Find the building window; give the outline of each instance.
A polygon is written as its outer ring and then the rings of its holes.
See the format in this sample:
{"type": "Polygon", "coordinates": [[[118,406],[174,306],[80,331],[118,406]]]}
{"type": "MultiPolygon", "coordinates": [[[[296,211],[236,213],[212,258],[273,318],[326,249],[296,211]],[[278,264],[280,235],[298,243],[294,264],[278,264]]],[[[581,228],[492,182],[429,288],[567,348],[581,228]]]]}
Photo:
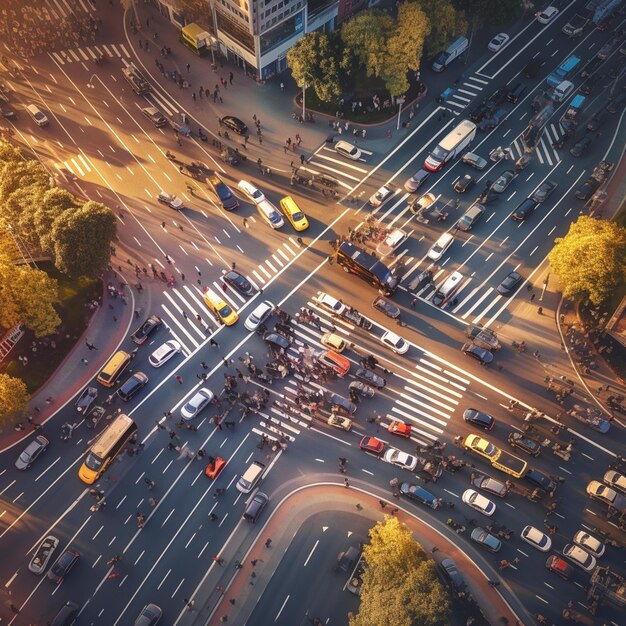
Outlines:
{"type": "MultiPolygon", "coordinates": [[[[274,28],[260,35],[260,48],[261,54],[265,54],[275,47],[282,44],[299,32],[303,31],[304,18],[302,12],[290,17],[282,22],[274,28]]],[[[272,26],[277,22],[277,17],[272,17],[272,26]]]]}
{"type": "Polygon", "coordinates": [[[243,47],[254,55],[254,38],[246,29],[232,18],[218,10],[216,10],[216,20],[218,29],[226,34],[243,47]]]}

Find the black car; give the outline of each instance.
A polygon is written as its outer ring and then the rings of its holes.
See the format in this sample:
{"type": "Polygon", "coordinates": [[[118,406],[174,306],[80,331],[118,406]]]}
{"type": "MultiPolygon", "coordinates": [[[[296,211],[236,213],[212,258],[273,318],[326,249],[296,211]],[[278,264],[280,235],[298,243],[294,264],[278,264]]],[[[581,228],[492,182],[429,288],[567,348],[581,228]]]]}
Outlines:
{"type": "Polygon", "coordinates": [[[541,445],[519,432],[513,432],[508,435],[507,442],[513,447],[521,450],[532,456],[538,456],[541,452],[541,445]]]}
{"type": "Polygon", "coordinates": [[[127,379],[117,392],[123,401],[130,401],[138,391],[146,385],[149,379],[143,372],[135,372],[131,377],[127,379]]]}
{"type": "Polygon", "coordinates": [[[575,197],[580,200],[589,200],[601,185],[601,182],[593,178],[589,178],[582,184],[580,188],[575,191],[575,197]]]}
{"type": "Polygon", "coordinates": [[[57,584],[61,583],[79,558],[80,554],[76,551],[68,548],[61,555],[49,570],[47,575],[48,579],[57,584]]]}
{"type": "Polygon", "coordinates": [[[272,349],[277,350],[287,350],[291,344],[291,341],[282,335],[278,333],[274,332],[269,332],[264,335],[264,340],[272,349]]]}
{"type": "Polygon", "coordinates": [[[365,382],[377,388],[378,389],[383,389],[386,385],[386,380],[377,374],[368,369],[364,368],[359,368],[356,372],[356,377],[365,382]]]}
{"type": "Polygon", "coordinates": [[[584,136],[581,140],[576,143],[570,150],[571,155],[577,158],[581,157],[588,149],[592,142],[590,136],[584,136]]]}
{"type": "Polygon", "coordinates": [[[494,110],[499,104],[505,101],[509,91],[507,87],[501,87],[494,92],[485,102],[485,106],[490,110],[494,110]]]}
{"type": "Polygon", "coordinates": [[[428,285],[433,284],[433,272],[427,269],[421,272],[415,279],[411,280],[408,284],[408,289],[411,291],[420,290],[428,285]]]}
{"type": "Polygon", "coordinates": [[[495,418],[488,414],[472,408],[469,408],[464,411],[463,416],[464,421],[487,431],[491,430],[495,424],[495,418]]]}
{"type": "Polygon", "coordinates": [[[497,293],[503,296],[507,296],[512,294],[520,283],[523,278],[517,271],[511,271],[500,284],[497,288],[497,293]]]}
{"type": "Polygon", "coordinates": [[[440,570],[445,581],[456,591],[461,591],[465,586],[465,581],[456,564],[451,558],[444,558],[439,564],[440,570]]]}
{"type": "Polygon", "coordinates": [[[223,275],[223,281],[228,285],[243,295],[249,296],[253,295],[254,291],[250,282],[241,274],[235,270],[231,270],[223,275]]]}
{"type": "Polygon", "coordinates": [[[97,388],[93,387],[88,387],[83,390],[76,403],[76,407],[78,412],[83,414],[87,414],[91,406],[98,396],[98,392],[97,388]]]}
{"type": "Polygon", "coordinates": [[[487,365],[493,361],[493,355],[490,351],[480,347],[472,343],[468,342],[463,345],[461,349],[464,354],[478,361],[483,366],[487,365]]]}
{"type": "Polygon", "coordinates": [[[557,183],[547,180],[539,186],[535,192],[531,195],[531,199],[535,200],[536,202],[540,203],[544,202],[557,186],[557,183]]]}
{"type": "Polygon", "coordinates": [[[453,189],[458,193],[463,193],[467,191],[473,187],[476,182],[475,178],[468,174],[466,174],[457,180],[454,184],[453,189]]]}
{"type": "Polygon", "coordinates": [[[521,202],[511,215],[512,219],[516,221],[523,221],[529,217],[533,213],[536,208],[538,204],[536,201],[531,198],[527,198],[521,202]]]}
{"type": "Polygon", "coordinates": [[[381,297],[377,297],[372,303],[373,308],[383,313],[389,317],[393,319],[398,318],[401,312],[399,308],[395,305],[381,297]]]}
{"type": "Polygon", "coordinates": [[[233,210],[239,206],[239,202],[228,186],[215,171],[211,175],[206,178],[207,185],[208,185],[218,198],[220,204],[224,210],[233,210]]]}
{"type": "Polygon", "coordinates": [[[523,478],[529,483],[549,493],[554,493],[557,487],[557,482],[536,469],[530,469],[523,478]]]}
{"type": "Polygon", "coordinates": [[[226,126],[227,128],[240,135],[246,135],[248,131],[248,128],[245,123],[238,118],[233,116],[227,115],[220,119],[220,124],[226,126]]]}
{"type": "Polygon", "coordinates": [[[332,407],[339,409],[349,414],[354,414],[358,406],[346,398],[338,394],[331,394],[328,400],[332,407]]]}
{"type": "Polygon", "coordinates": [[[535,78],[538,74],[544,61],[538,57],[529,62],[524,68],[523,71],[524,76],[528,78],[535,78]]]}
{"type": "Polygon", "coordinates": [[[146,341],[151,334],[161,326],[162,321],[157,315],[151,315],[142,325],[142,326],[133,333],[132,338],[135,344],[141,345],[146,342],[146,341]]]}
{"type": "Polygon", "coordinates": [[[594,114],[587,124],[586,129],[591,132],[596,132],[600,127],[604,121],[607,113],[606,109],[602,109],[594,114]]]}
{"type": "Polygon", "coordinates": [[[585,80],[585,82],[579,87],[579,93],[585,95],[589,95],[593,90],[594,86],[598,84],[601,81],[606,78],[605,74],[595,73],[585,80]]]}

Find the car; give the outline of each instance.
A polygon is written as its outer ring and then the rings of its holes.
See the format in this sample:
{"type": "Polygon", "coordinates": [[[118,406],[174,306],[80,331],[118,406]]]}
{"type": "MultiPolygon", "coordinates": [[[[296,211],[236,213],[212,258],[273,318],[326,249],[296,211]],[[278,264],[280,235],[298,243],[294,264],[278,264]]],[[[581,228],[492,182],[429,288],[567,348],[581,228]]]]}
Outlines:
{"type": "Polygon", "coordinates": [[[250,282],[241,274],[234,270],[226,272],[222,277],[222,280],[228,285],[233,288],[242,295],[247,296],[253,296],[254,290],[250,282]]]}
{"type": "Polygon", "coordinates": [[[247,521],[255,524],[261,514],[269,502],[269,496],[261,491],[257,491],[247,505],[242,517],[247,521]]]}
{"type": "Polygon", "coordinates": [[[616,114],[620,109],[621,111],[626,101],[626,91],[623,91],[619,94],[612,98],[605,108],[608,113],[612,114],[616,114]]]}
{"type": "Polygon", "coordinates": [[[133,334],[131,338],[135,344],[140,345],[146,342],[150,335],[158,329],[162,324],[162,319],[155,315],[151,315],[133,334]]]}
{"type": "Polygon", "coordinates": [[[284,227],[284,221],[277,209],[272,203],[266,200],[263,200],[256,205],[257,210],[261,217],[274,229],[278,229],[284,227]]]}
{"type": "Polygon", "coordinates": [[[507,33],[499,33],[498,35],[494,36],[488,45],[488,50],[491,52],[497,52],[504,48],[509,41],[510,37],[507,33]]]}
{"type": "Polygon", "coordinates": [[[574,543],[582,548],[597,559],[602,557],[605,551],[605,544],[584,530],[580,530],[574,535],[573,540],[574,543]]]}
{"type": "Polygon", "coordinates": [[[525,526],[520,535],[521,539],[536,549],[542,552],[546,552],[550,550],[552,543],[551,538],[543,532],[531,525],[525,526]]]}
{"type": "Polygon", "coordinates": [[[547,180],[540,185],[533,193],[530,197],[533,200],[539,203],[544,202],[554,190],[557,186],[557,183],[547,180]]]}
{"type": "Polygon", "coordinates": [[[603,478],[603,482],[612,488],[622,493],[626,494],[626,477],[622,474],[614,470],[610,470],[605,473],[603,478]]]}
{"type": "Polygon", "coordinates": [[[466,342],[461,349],[463,353],[467,356],[472,358],[478,361],[481,365],[485,366],[489,364],[493,361],[493,354],[489,350],[482,348],[471,342],[466,342]]]}
{"type": "Polygon", "coordinates": [[[458,221],[456,225],[457,228],[465,232],[469,231],[479,220],[485,212],[485,207],[479,203],[475,203],[468,208],[458,221]]]}
{"type": "Polygon", "coordinates": [[[206,290],[203,294],[203,300],[217,321],[227,326],[232,326],[238,321],[239,317],[237,312],[224,300],[219,296],[210,290],[206,290]]]}
{"type": "Polygon", "coordinates": [[[383,459],[386,462],[407,470],[412,471],[417,467],[417,458],[414,456],[394,448],[389,448],[384,452],[383,459]]]}
{"type": "Polygon", "coordinates": [[[373,437],[367,436],[363,436],[359,443],[359,448],[363,450],[374,454],[379,455],[384,451],[385,443],[373,437]]]}
{"type": "Polygon", "coordinates": [[[291,196],[285,196],[280,201],[281,208],[285,216],[296,231],[300,232],[306,230],[309,226],[309,222],[306,216],[295,201],[291,196]]]}
{"type": "Polygon", "coordinates": [[[29,571],[37,575],[43,574],[47,566],[59,543],[59,541],[56,537],[49,535],[40,544],[34,554],[28,566],[29,571]]]}
{"type": "Polygon", "coordinates": [[[358,160],[361,158],[362,154],[361,150],[357,147],[350,143],[343,140],[339,140],[334,144],[334,148],[337,153],[351,160],[358,160]]]}
{"type": "Polygon", "coordinates": [[[475,343],[475,344],[493,351],[499,350],[501,346],[496,333],[492,330],[488,328],[485,328],[477,324],[471,324],[465,328],[465,335],[475,343]]]}
{"type": "Polygon", "coordinates": [[[158,201],[167,205],[171,208],[177,210],[181,210],[185,208],[183,201],[174,195],[164,191],[160,191],[157,196],[158,201]]]}
{"type": "Polygon", "coordinates": [[[522,433],[516,431],[510,433],[507,438],[507,442],[514,448],[518,449],[532,456],[538,456],[541,452],[541,445],[535,441],[526,436],[522,433]]]}
{"type": "Polygon", "coordinates": [[[86,387],[81,394],[76,402],[76,408],[78,412],[83,414],[87,414],[92,405],[98,397],[98,389],[94,387],[86,387]]]}
{"type": "Polygon", "coordinates": [[[480,546],[493,553],[498,552],[501,548],[502,544],[500,540],[481,527],[475,527],[470,536],[471,540],[479,544],[480,546]]]}
{"type": "Polygon", "coordinates": [[[594,480],[589,482],[586,488],[586,492],[588,496],[616,509],[622,513],[624,509],[624,499],[615,490],[597,481],[594,480]]]}
{"type": "Polygon", "coordinates": [[[574,573],[573,569],[565,560],[560,557],[556,555],[551,555],[546,562],[546,568],[550,571],[556,574],[565,580],[569,580],[573,577],[574,573]]]}
{"type": "Polygon", "coordinates": [[[365,368],[359,368],[356,372],[356,377],[361,380],[370,385],[378,389],[384,388],[386,384],[386,380],[382,377],[370,370],[365,368]]]}
{"type": "Polygon", "coordinates": [[[123,401],[129,401],[148,383],[149,379],[147,375],[140,371],[139,371],[132,374],[121,386],[118,390],[117,393],[123,401]]]}
{"type": "Polygon", "coordinates": [[[319,293],[316,299],[316,303],[323,308],[327,310],[336,315],[341,315],[347,308],[345,304],[341,301],[325,293],[319,293]]]}
{"type": "Polygon", "coordinates": [[[557,485],[555,480],[539,471],[531,468],[524,476],[524,480],[525,480],[535,487],[539,488],[551,494],[552,494],[556,491],[557,485]]]}
{"type": "Polygon", "coordinates": [[[430,174],[426,169],[420,169],[410,178],[404,183],[404,190],[410,193],[414,193],[426,180],[430,174]]]}
{"type": "Polygon", "coordinates": [[[375,394],[375,390],[370,386],[360,381],[352,381],[349,385],[349,390],[354,392],[363,397],[369,399],[373,398],[375,394]]]}
{"type": "Polygon", "coordinates": [[[380,338],[381,343],[390,349],[397,354],[405,354],[409,350],[410,344],[400,336],[390,331],[386,331],[380,338]]]}
{"type": "Polygon", "coordinates": [[[226,465],[226,460],[220,456],[216,456],[213,461],[210,461],[207,465],[205,469],[205,474],[208,478],[212,479],[216,479],[226,465]]]}
{"type": "Polygon", "coordinates": [[[495,425],[495,418],[488,414],[472,408],[467,408],[463,414],[463,420],[473,425],[483,429],[489,432],[495,425]]]}
{"type": "Polygon", "coordinates": [[[470,189],[474,186],[476,182],[476,178],[468,174],[461,177],[455,182],[453,187],[455,192],[460,193],[464,193],[470,189]]]}
{"type": "Polygon", "coordinates": [[[155,604],[151,603],[143,607],[143,608],[139,615],[134,622],[134,626],[156,626],[162,616],[163,612],[161,608],[155,604]]]}
{"type": "Polygon", "coordinates": [[[190,420],[198,416],[203,409],[210,404],[214,397],[214,395],[212,391],[206,388],[199,388],[189,400],[185,403],[181,409],[181,415],[184,420],[190,420]]]}
{"type": "Polygon", "coordinates": [[[570,149],[570,154],[575,157],[578,158],[587,153],[592,141],[590,136],[586,135],[579,141],[570,149]]]}
{"type": "Polygon", "coordinates": [[[465,587],[465,581],[456,564],[451,558],[444,558],[438,565],[441,573],[445,581],[457,592],[462,591],[465,587]]]}
{"type": "Polygon", "coordinates": [[[525,198],[511,214],[511,218],[516,221],[523,221],[529,217],[534,211],[538,205],[536,201],[531,198],[525,198]]]}
{"type": "Polygon", "coordinates": [[[149,106],[141,109],[142,113],[151,121],[152,121],[157,128],[165,126],[167,123],[167,121],[163,114],[154,106],[149,106]]]}
{"type": "Polygon", "coordinates": [[[353,424],[352,420],[344,416],[332,412],[328,420],[328,424],[337,428],[347,431],[351,429],[353,424]]]}
{"type": "Polygon", "coordinates": [[[464,448],[471,450],[473,452],[490,460],[499,452],[499,448],[493,444],[477,435],[471,434],[466,437],[466,438],[463,444],[464,448]]]}
{"type": "Polygon", "coordinates": [[[395,305],[382,297],[376,297],[372,303],[373,308],[393,319],[399,318],[401,312],[399,308],[395,305]]]}
{"type": "Polygon", "coordinates": [[[481,171],[485,169],[487,165],[487,160],[472,152],[468,152],[463,155],[461,160],[463,163],[469,165],[475,169],[481,171]]]}
{"type": "Polygon", "coordinates": [[[56,584],[60,584],[78,560],[80,556],[79,552],[68,548],[63,552],[48,571],[47,578],[56,584]]]}
{"type": "Polygon", "coordinates": [[[540,57],[536,57],[527,64],[522,71],[524,76],[531,79],[537,76],[544,62],[540,57]]]}
{"type": "Polygon", "coordinates": [[[443,256],[447,250],[452,244],[454,240],[454,234],[447,232],[441,235],[433,245],[432,245],[427,254],[427,258],[434,262],[439,261],[443,256]]]}
{"type": "Polygon", "coordinates": [[[473,489],[466,489],[462,495],[462,501],[469,506],[486,516],[492,516],[496,509],[496,504],[473,489]]]}
{"type": "Polygon", "coordinates": [[[152,366],[156,368],[160,367],[176,354],[181,351],[181,346],[179,342],[174,340],[169,340],[164,343],[151,354],[149,358],[149,361],[152,366]]]}
{"type": "Polygon", "coordinates": [[[607,112],[606,108],[596,112],[590,119],[586,126],[586,130],[592,132],[597,132],[605,120],[607,112]]]}
{"type": "Polygon", "coordinates": [[[502,281],[498,286],[496,290],[498,294],[504,296],[508,296],[512,294],[517,288],[523,279],[522,275],[515,271],[511,271],[502,281]]]}
{"type": "Polygon", "coordinates": [[[409,438],[411,434],[412,426],[399,419],[391,419],[390,423],[388,427],[388,432],[405,438],[409,438]]]}
{"type": "Polygon", "coordinates": [[[392,254],[407,240],[408,236],[403,230],[398,228],[391,230],[387,235],[377,246],[376,251],[379,257],[384,257],[392,254]]]}
{"type": "Polygon", "coordinates": [[[248,128],[246,124],[241,120],[234,116],[228,115],[223,117],[219,121],[221,125],[226,126],[230,130],[241,136],[248,134],[248,128]]]}
{"type": "Polygon", "coordinates": [[[547,25],[553,21],[559,13],[559,9],[553,6],[548,6],[543,10],[536,13],[537,22],[543,25],[547,25]]]}
{"type": "Polygon", "coordinates": [[[346,398],[338,394],[332,393],[328,400],[330,405],[332,409],[336,409],[344,412],[350,414],[355,414],[357,407],[357,405],[346,398]]]}
{"type": "Polygon", "coordinates": [[[598,72],[595,72],[585,80],[579,88],[579,93],[586,96],[591,94],[595,86],[602,81],[606,79],[606,74],[598,72]]]}
{"type": "Polygon", "coordinates": [[[481,489],[499,497],[505,497],[508,492],[508,488],[506,484],[490,477],[490,476],[480,474],[476,474],[469,482],[475,487],[481,489]]]}
{"type": "Polygon", "coordinates": [[[42,435],[37,435],[34,440],[29,443],[19,456],[15,463],[15,467],[19,470],[27,470],[35,461],[47,448],[49,444],[49,440],[42,435]]]}
{"type": "Polygon", "coordinates": [[[274,332],[267,332],[263,338],[265,343],[269,345],[272,350],[285,352],[291,345],[291,341],[282,335],[278,333],[274,332]]]}
{"type": "Polygon", "coordinates": [[[245,328],[250,331],[254,331],[258,329],[260,325],[266,321],[271,315],[275,309],[275,307],[271,301],[263,301],[257,305],[253,311],[249,314],[244,323],[245,328]]]}
{"type": "Polygon", "coordinates": [[[325,350],[317,354],[317,361],[331,370],[338,376],[342,378],[349,372],[351,363],[349,359],[331,350],[325,350]]]}
{"type": "Polygon", "coordinates": [[[508,169],[504,171],[491,185],[489,190],[495,193],[500,193],[504,192],[513,181],[517,178],[518,174],[513,170],[508,169]]]}
{"type": "Polygon", "coordinates": [[[333,333],[325,333],[320,339],[321,344],[325,347],[335,352],[340,353],[346,348],[347,342],[342,338],[338,335],[333,333]]]}
{"type": "Polygon", "coordinates": [[[258,188],[248,181],[244,180],[240,180],[237,186],[247,198],[249,200],[256,205],[265,200],[265,196],[258,188]]]}
{"type": "Polygon", "coordinates": [[[239,206],[239,202],[228,185],[224,182],[217,172],[213,172],[208,176],[206,178],[206,182],[208,186],[218,198],[219,203],[224,210],[233,210],[239,206]]]}
{"type": "Polygon", "coordinates": [[[594,557],[579,546],[574,544],[567,544],[563,550],[563,555],[576,565],[588,573],[591,573],[595,568],[597,564],[596,558],[594,557]]]}
{"type": "Polygon", "coordinates": [[[374,193],[369,199],[369,203],[373,208],[377,208],[381,206],[393,192],[392,188],[388,186],[383,186],[374,193]]]}
{"type": "Polygon", "coordinates": [[[437,198],[433,193],[426,193],[414,201],[409,203],[409,208],[412,213],[416,215],[421,215],[426,209],[430,207],[436,202],[437,198]]]}

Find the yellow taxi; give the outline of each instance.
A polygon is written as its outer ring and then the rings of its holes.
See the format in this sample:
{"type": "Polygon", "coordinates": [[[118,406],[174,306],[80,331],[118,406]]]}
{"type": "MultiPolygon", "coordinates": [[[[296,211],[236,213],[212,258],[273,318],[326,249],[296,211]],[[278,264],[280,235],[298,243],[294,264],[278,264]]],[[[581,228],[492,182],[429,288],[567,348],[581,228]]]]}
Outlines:
{"type": "Polygon", "coordinates": [[[325,347],[335,351],[335,352],[340,353],[345,349],[346,345],[346,341],[337,335],[332,333],[325,333],[320,340],[325,347]]]}
{"type": "Polygon", "coordinates": [[[211,291],[205,291],[203,295],[203,299],[209,310],[223,323],[227,326],[235,324],[238,320],[238,314],[232,307],[216,294],[211,291]]]}
{"type": "Polygon", "coordinates": [[[296,231],[303,231],[309,227],[309,223],[307,218],[291,196],[286,196],[280,200],[280,205],[284,214],[296,231]]]}

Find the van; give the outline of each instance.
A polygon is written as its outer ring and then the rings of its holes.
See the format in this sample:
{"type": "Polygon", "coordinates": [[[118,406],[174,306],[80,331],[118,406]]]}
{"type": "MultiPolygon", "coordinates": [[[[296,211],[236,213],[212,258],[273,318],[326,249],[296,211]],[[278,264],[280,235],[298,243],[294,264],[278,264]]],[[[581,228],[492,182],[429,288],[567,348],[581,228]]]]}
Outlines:
{"type": "Polygon", "coordinates": [[[131,361],[132,357],[129,353],[120,350],[110,359],[98,375],[96,380],[105,387],[112,387],[116,382],[118,378],[131,361]]]}
{"type": "Polygon", "coordinates": [[[39,107],[33,104],[30,104],[26,106],[27,113],[28,112],[38,126],[42,127],[48,125],[49,121],[47,117],[39,107]]]}
{"type": "Polygon", "coordinates": [[[350,371],[350,361],[345,357],[332,350],[327,350],[318,355],[318,361],[324,365],[333,369],[338,376],[343,377],[350,371]]]}
{"type": "Polygon", "coordinates": [[[243,493],[250,493],[260,479],[265,469],[265,464],[254,460],[249,467],[239,479],[236,485],[237,490],[243,493]]]}
{"type": "Polygon", "coordinates": [[[266,506],[269,501],[269,497],[264,493],[259,491],[254,496],[247,505],[242,517],[248,522],[255,523],[266,506]]]}
{"type": "Polygon", "coordinates": [[[52,621],[47,623],[51,626],[68,626],[73,623],[79,611],[80,608],[75,602],[67,601],[58,612],[52,621]]]}
{"type": "Polygon", "coordinates": [[[466,51],[469,46],[469,41],[465,36],[461,36],[455,41],[444,51],[438,54],[433,61],[432,66],[433,71],[438,72],[443,72],[448,65],[466,51]]]}
{"type": "Polygon", "coordinates": [[[484,170],[487,165],[487,161],[483,158],[471,152],[467,152],[462,158],[462,162],[469,165],[475,169],[480,171],[484,170]]]}
{"type": "Polygon", "coordinates": [[[203,293],[203,299],[207,307],[213,314],[217,320],[227,326],[235,324],[238,320],[238,315],[236,311],[218,295],[211,291],[208,290],[203,293]]]}
{"type": "Polygon", "coordinates": [[[506,100],[514,104],[517,103],[519,99],[524,92],[526,87],[524,83],[518,82],[508,94],[507,93],[506,100]]]}
{"type": "Polygon", "coordinates": [[[441,503],[440,499],[437,498],[431,493],[419,485],[412,484],[404,481],[400,486],[400,491],[402,495],[428,506],[433,509],[437,509],[441,503]]]}

